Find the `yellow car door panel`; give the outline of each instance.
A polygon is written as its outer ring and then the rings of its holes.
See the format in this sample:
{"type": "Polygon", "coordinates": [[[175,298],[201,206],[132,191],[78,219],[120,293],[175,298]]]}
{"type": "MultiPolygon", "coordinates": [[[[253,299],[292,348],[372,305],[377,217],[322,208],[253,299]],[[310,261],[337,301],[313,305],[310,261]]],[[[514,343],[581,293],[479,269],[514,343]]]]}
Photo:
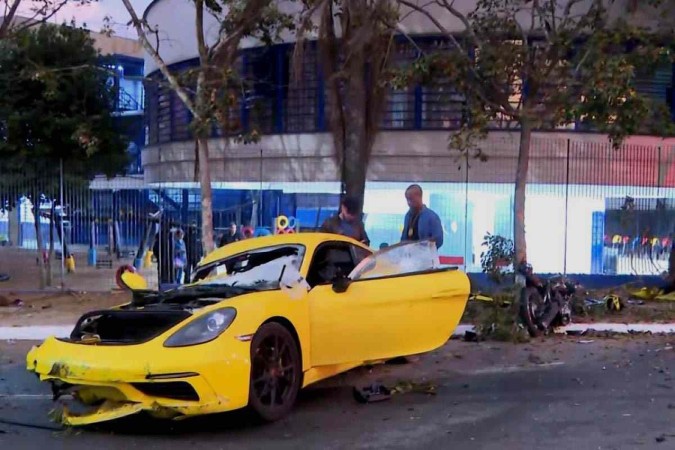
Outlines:
{"type": "Polygon", "coordinates": [[[349,362],[375,360],[430,351],[444,344],[458,324],[467,302],[470,289],[468,277],[462,272],[442,269],[419,273],[358,280],[350,283],[344,292],[335,292],[330,284],[317,286],[309,293],[311,352],[312,365],[317,366],[349,362]]]}

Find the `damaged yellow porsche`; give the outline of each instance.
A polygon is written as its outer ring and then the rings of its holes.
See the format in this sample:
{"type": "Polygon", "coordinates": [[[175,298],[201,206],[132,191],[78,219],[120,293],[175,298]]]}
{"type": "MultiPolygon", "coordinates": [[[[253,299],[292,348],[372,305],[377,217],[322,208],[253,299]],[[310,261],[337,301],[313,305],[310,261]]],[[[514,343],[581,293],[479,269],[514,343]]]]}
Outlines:
{"type": "Polygon", "coordinates": [[[301,388],[361,365],[430,351],[445,344],[458,324],[469,297],[469,278],[455,267],[441,267],[435,246],[430,241],[395,245],[375,253],[358,242],[336,235],[317,233],[298,233],[255,238],[227,245],[208,255],[195,270],[190,284],[166,291],[133,290],[131,302],[116,308],[89,312],[80,318],[68,338],[50,337],[27,354],[27,369],[51,384],[55,398],[70,394],[76,401],[60,415],[63,423],[74,426],[114,419],[144,411],[156,417],[175,419],[247,407],[265,422],[279,419],[290,411],[301,388]]]}

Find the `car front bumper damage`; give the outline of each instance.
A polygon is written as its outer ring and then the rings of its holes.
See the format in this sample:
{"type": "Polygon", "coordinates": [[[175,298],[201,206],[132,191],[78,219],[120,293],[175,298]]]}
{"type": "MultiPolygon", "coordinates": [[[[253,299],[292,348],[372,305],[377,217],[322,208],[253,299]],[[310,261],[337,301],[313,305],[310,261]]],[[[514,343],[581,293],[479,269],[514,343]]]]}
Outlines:
{"type": "Polygon", "coordinates": [[[79,426],[117,419],[144,411],[157,418],[179,419],[191,416],[234,410],[246,406],[248,399],[249,362],[247,358],[237,358],[238,352],[233,352],[230,359],[226,361],[222,358],[209,358],[209,348],[203,348],[198,352],[188,348],[164,350],[165,354],[153,352],[147,345],[127,346],[93,346],[64,342],[50,337],[40,347],[33,347],[26,357],[27,369],[37,375],[40,380],[51,383],[54,401],[65,395],[71,395],[75,401],[73,405],[64,405],[56,410],[53,418],[68,426],[79,426]],[[150,363],[140,355],[159,355],[150,363]]]}

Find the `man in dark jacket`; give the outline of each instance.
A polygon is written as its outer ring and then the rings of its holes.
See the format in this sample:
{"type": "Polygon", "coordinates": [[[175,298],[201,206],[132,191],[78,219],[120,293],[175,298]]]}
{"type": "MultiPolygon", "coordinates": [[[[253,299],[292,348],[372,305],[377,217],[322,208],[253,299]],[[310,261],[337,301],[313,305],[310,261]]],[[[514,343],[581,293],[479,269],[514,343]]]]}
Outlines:
{"type": "Polygon", "coordinates": [[[341,200],[339,213],[329,218],[322,224],[321,229],[322,232],[344,235],[350,237],[369,246],[370,241],[362,221],[359,217],[360,208],[360,204],[358,200],[352,197],[346,197],[341,200]]]}
{"type": "Polygon", "coordinates": [[[225,231],[221,237],[219,244],[219,247],[238,241],[243,240],[243,234],[239,231],[236,223],[231,221],[230,228],[226,231],[225,231]]]}

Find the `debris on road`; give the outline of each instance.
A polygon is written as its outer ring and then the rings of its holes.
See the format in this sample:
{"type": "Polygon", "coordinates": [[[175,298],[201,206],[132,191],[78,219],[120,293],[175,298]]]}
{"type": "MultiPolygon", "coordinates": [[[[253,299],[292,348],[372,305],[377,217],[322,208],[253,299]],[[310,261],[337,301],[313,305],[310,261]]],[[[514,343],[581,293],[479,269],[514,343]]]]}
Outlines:
{"type": "Polygon", "coordinates": [[[475,331],[471,331],[467,330],[464,335],[464,340],[467,342],[478,342],[478,335],[475,331]]]}
{"type": "Polygon", "coordinates": [[[383,401],[391,399],[391,391],[383,385],[378,383],[373,384],[362,388],[353,387],[353,394],[356,401],[360,403],[370,403],[383,401]]]}
{"type": "Polygon", "coordinates": [[[431,383],[427,382],[423,383],[416,383],[408,381],[401,381],[394,386],[391,390],[392,394],[398,394],[411,392],[420,393],[431,395],[436,395],[436,386],[431,383]]]}
{"type": "Polygon", "coordinates": [[[418,383],[410,381],[400,381],[392,387],[388,387],[380,383],[375,383],[361,388],[353,387],[353,393],[355,400],[361,403],[370,403],[388,400],[395,394],[416,393],[420,393],[428,395],[436,395],[436,386],[431,382],[418,383]]]}
{"type": "Polygon", "coordinates": [[[0,295],[0,307],[20,307],[24,306],[24,302],[20,299],[11,300],[7,297],[0,295]]]}

